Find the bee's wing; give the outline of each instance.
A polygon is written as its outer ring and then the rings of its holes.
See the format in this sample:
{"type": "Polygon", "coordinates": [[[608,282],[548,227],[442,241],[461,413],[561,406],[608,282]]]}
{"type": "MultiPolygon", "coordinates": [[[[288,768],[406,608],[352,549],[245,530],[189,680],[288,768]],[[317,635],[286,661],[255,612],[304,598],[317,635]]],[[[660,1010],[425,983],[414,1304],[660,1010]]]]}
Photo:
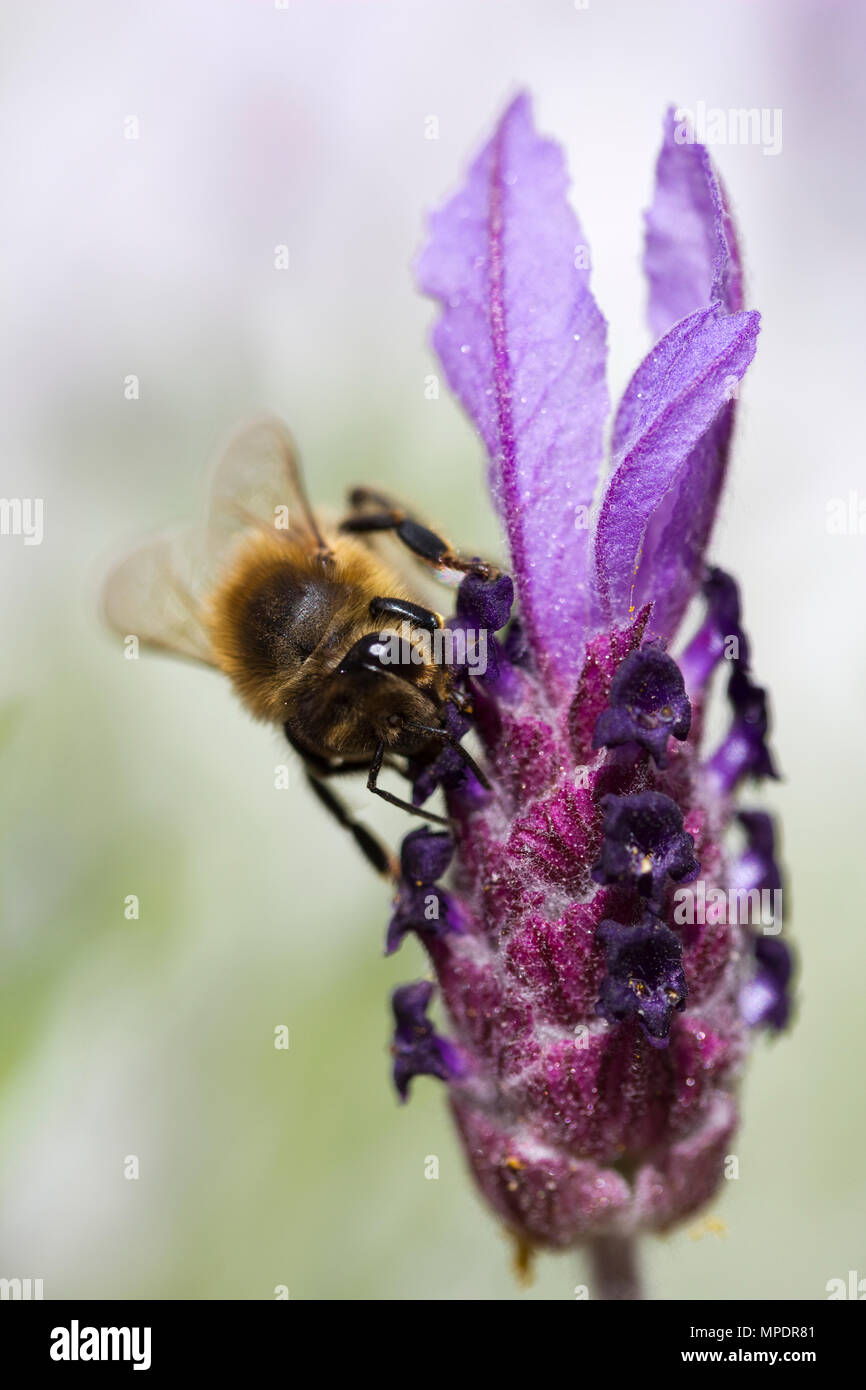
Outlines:
{"type": "Polygon", "coordinates": [[[304,489],[296,448],[287,428],[276,417],[264,417],[243,428],[231,441],[216,466],[211,487],[207,521],[210,563],[218,564],[219,556],[239,532],[255,525],[278,529],[283,534],[290,530],[313,548],[326,554],[328,547],[322,536],[304,489]]]}
{"type": "Polygon", "coordinates": [[[224,572],[230,554],[241,536],[256,528],[300,538],[312,549],[329,552],[304,491],[294,443],[286,428],[277,418],[265,417],[242,429],[229,443],[214,468],[205,526],[164,534],[140,546],[109,575],[104,592],[104,612],[109,623],[120,635],[134,635],[150,646],[216,665],[202,611],[203,603],[224,572]]]}
{"type": "Polygon", "coordinates": [[[103,610],[109,625],[121,636],[135,635],[145,645],[215,666],[215,659],[200,608],[201,578],[207,541],[201,528],[188,528],[158,536],[138,547],[110,572],[103,591],[103,610]]]}

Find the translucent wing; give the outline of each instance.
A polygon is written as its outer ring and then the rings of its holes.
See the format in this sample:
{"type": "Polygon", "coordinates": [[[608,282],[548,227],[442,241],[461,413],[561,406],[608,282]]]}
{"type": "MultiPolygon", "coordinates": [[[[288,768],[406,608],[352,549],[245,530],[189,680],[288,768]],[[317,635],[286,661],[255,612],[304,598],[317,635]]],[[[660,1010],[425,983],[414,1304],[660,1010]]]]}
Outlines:
{"type": "Polygon", "coordinates": [[[142,644],[216,666],[201,611],[195,572],[204,547],[204,538],[200,528],[190,528],[159,536],[144,543],[113,569],[106,580],[103,597],[104,614],[110,626],[122,637],[135,635],[142,644]]]}
{"type": "Polygon", "coordinates": [[[221,574],[238,539],[252,528],[277,529],[277,534],[300,537],[313,549],[328,552],[303,488],[295,447],[286,427],[276,418],[264,418],[243,429],[232,439],[214,469],[205,526],[170,532],[142,544],[110,573],[104,591],[104,613],[111,627],[122,636],[136,635],[143,644],[216,666],[201,606],[221,574]]]}
{"type": "Polygon", "coordinates": [[[256,525],[300,535],[312,548],[323,553],[328,551],[305,493],[295,445],[290,434],[281,421],[273,417],[264,417],[243,429],[232,439],[216,467],[211,487],[207,520],[210,559],[217,562],[225,548],[239,532],[256,525]]]}

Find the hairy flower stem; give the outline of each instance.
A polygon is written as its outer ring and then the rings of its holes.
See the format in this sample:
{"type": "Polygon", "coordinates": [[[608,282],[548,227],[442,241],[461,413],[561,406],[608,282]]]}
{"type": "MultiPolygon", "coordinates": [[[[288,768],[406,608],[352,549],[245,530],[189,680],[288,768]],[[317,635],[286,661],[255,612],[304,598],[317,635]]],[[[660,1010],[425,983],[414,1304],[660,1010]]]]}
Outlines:
{"type": "Polygon", "coordinates": [[[607,1301],[641,1301],[643,1296],[638,1265],[636,1241],[632,1238],[617,1236],[601,1236],[591,1241],[588,1246],[591,1273],[590,1294],[593,1299],[607,1301]]]}

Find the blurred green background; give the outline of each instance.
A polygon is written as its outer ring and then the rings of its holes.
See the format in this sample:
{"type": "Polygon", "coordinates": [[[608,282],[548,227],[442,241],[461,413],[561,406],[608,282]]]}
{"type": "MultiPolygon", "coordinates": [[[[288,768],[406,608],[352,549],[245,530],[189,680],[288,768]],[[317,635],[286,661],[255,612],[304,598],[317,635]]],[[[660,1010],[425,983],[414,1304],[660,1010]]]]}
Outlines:
{"type": "MultiPolygon", "coordinates": [[[[785,144],[774,158],[751,146],[714,151],[737,206],[753,303],[766,316],[757,359],[744,390],[734,470],[713,555],[742,579],[757,676],[772,688],[782,784],[757,796],[781,812],[802,974],[797,1025],[775,1045],[759,1042],[745,1086],[739,1174],[709,1211],[720,1222],[645,1243],[651,1292],[656,1298],[824,1298],[828,1279],[866,1272],[862,988],[866,958],[861,889],[866,666],[862,601],[866,536],[827,534],[827,503],[864,485],[861,429],[864,187],[860,176],[864,97],[856,60],[863,10],[796,3],[465,2],[254,4],[53,2],[6,12],[2,21],[4,495],[45,498],[44,544],[0,539],[2,976],[0,998],[0,1276],[42,1278],[49,1297],[270,1298],[281,1284],[297,1299],[568,1299],[586,1272],[580,1256],[544,1257],[528,1290],[511,1277],[510,1248],[468,1183],[437,1083],[420,1081],[407,1108],[397,1106],[387,1074],[388,991],[425,970],[416,942],[382,959],[388,895],[308,796],[295,763],[290,790],[274,790],[274,766],[289,760],[279,736],[248,721],[218,677],[152,656],[130,663],[96,617],[100,578],[128,541],[199,508],[210,456],[237,424],[268,408],[285,415],[301,443],[313,498],[331,506],[358,480],[392,486],[474,551],[497,549],[477,445],[453,401],[425,399],[430,308],[414,291],[410,266],[427,210],[444,195],[517,83],[535,92],[539,125],[566,144],[584,229],[594,250],[594,290],[611,324],[611,388],[616,395],[646,347],[639,237],[665,105],[782,108],[785,144]],[[289,1051],[273,1048],[275,1026],[290,1028],[289,1051]],[[274,247],[289,247],[289,270],[274,269],[274,247]],[[140,897],[139,920],[123,915],[128,894],[140,897]],[[439,1180],[425,1179],[426,1156],[439,1156],[439,1180]],[[139,399],[123,397],[128,375],[139,377],[139,399]],[[123,1176],[127,1155],[139,1158],[138,1180],[123,1176]]],[[[394,841],[406,827],[357,788],[352,801],[394,841]]]]}

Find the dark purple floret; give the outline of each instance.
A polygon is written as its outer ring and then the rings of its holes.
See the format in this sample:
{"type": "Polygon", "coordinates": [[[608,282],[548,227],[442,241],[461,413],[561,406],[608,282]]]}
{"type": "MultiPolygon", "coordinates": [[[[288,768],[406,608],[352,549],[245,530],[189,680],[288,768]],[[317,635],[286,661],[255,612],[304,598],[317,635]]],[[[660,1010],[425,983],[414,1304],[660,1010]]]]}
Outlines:
{"type": "Polygon", "coordinates": [[[789,988],[793,967],[792,953],[786,943],[776,937],[763,935],[755,938],[754,951],[756,966],[755,974],[743,987],[740,994],[740,1005],[743,1016],[751,1026],[767,1026],[777,1030],[783,1029],[788,1021],[791,1006],[789,988]]]}
{"type": "Polygon", "coordinates": [[[716,567],[709,570],[702,589],[707,605],[705,621],[680,658],[680,664],[689,689],[695,690],[704,684],[721,658],[726,655],[747,671],[750,661],[750,645],[741,625],[741,609],[739,589],[735,580],[722,569],[716,567]]]}
{"type": "Polygon", "coordinates": [[[407,1100],[411,1079],[416,1075],[428,1074],[446,1081],[460,1076],[463,1070],[460,1054],[453,1044],[436,1032],[426,1014],[434,989],[430,982],[420,981],[396,989],[392,996],[392,1005],[395,1021],[395,1027],[392,1046],[394,1083],[402,1101],[407,1100]]]}
{"type": "Polygon", "coordinates": [[[435,886],[436,880],[444,874],[453,855],[454,845],[450,835],[445,832],[434,832],[426,826],[405,836],[401,851],[402,880],[386,937],[386,954],[391,954],[397,949],[408,932],[413,930],[424,936],[436,938],[462,929],[459,908],[449,893],[435,886]]]}
{"type": "Polygon", "coordinates": [[[745,776],[777,778],[778,774],[765,741],[769,728],[769,716],[766,691],[753,683],[748,673],[739,667],[732,671],[728,686],[728,698],[735,712],[728,735],[708,763],[708,769],[718,782],[721,791],[728,794],[745,776]]]}
{"type": "Polygon", "coordinates": [[[492,634],[499,631],[509,622],[514,596],[514,587],[510,576],[502,574],[493,579],[485,579],[469,573],[462,581],[457,594],[456,611],[457,618],[465,624],[488,629],[492,634]]]}
{"type": "Polygon", "coordinates": [[[707,602],[708,611],[707,618],[713,623],[720,638],[736,635],[740,638],[740,649],[736,657],[744,667],[748,667],[749,661],[748,649],[744,649],[741,626],[741,606],[739,588],[734,578],[719,567],[711,567],[708,571],[702,587],[702,593],[707,602]]]}
{"type": "Polygon", "coordinates": [[[775,858],[776,839],[773,818],[764,811],[738,812],[737,819],[743,827],[747,835],[746,847],[732,869],[732,886],[738,889],[776,891],[782,888],[781,874],[775,858]]]}
{"type": "Polygon", "coordinates": [[[635,1016],[653,1046],[666,1046],[670,1031],[672,1012],[684,1010],[688,991],[682,964],[681,944],[674,933],[650,913],[646,913],[639,924],[630,927],[606,918],[599,926],[596,939],[605,947],[607,970],[596,1007],[597,1013],[613,1024],[635,1016]]]}
{"type": "Polygon", "coordinates": [[[630,795],[607,795],[600,801],[604,812],[602,854],[591,872],[597,883],[633,885],[649,901],[654,910],[659,910],[667,875],[677,882],[686,882],[696,877],[701,866],[694,854],[693,836],[684,831],[682,812],[671,798],[661,792],[647,791],[630,795]]]}
{"type": "Polygon", "coordinates": [[[633,652],[619,664],[611,684],[608,708],[601,714],[596,725],[593,742],[595,749],[603,746],[614,747],[631,742],[638,743],[650,752],[659,767],[665,767],[667,742],[671,735],[682,741],[688,736],[691,723],[691,706],[686,694],[682,675],[675,661],[658,645],[651,643],[633,652]]]}
{"type": "Polygon", "coordinates": [[[402,843],[400,856],[403,879],[420,885],[435,883],[447,870],[454,852],[454,841],[448,832],[436,832],[425,826],[407,834],[402,843]]]}
{"type": "MultiPolygon", "coordinates": [[[[440,785],[447,791],[459,790],[469,800],[482,801],[485,796],[484,790],[459,754],[448,744],[443,743],[442,749],[429,765],[423,766],[413,781],[412,803],[421,806],[440,785]]],[[[471,720],[459,711],[452,702],[445,705],[443,724],[454,740],[459,741],[471,727],[471,720]]]]}
{"type": "Polygon", "coordinates": [[[394,954],[408,933],[414,931],[427,938],[434,939],[463,930],[463,918],[452,896],[445,890],[425,884],[422,888],[406,888],[402,889],[390,921],[386,938],[386,955],[394,954]]]}
{"type": "Polygon", "coordinates": [[[510,576],[501,574],[491,579],[484,579],[474,574],[467,574],[458,588],[455,616],[447,624],[452,630],[464,632],[467,637],[468,673],[488,684],[497,682],[503,674],[503,664],[508,665],[502,647],[494,635],[508,623],[514,598],[514,586],[510,576]],[[486,670],[472,669],[478,666],[478,654],[473,644],[482,630],[485,634],[486,670]]]}

